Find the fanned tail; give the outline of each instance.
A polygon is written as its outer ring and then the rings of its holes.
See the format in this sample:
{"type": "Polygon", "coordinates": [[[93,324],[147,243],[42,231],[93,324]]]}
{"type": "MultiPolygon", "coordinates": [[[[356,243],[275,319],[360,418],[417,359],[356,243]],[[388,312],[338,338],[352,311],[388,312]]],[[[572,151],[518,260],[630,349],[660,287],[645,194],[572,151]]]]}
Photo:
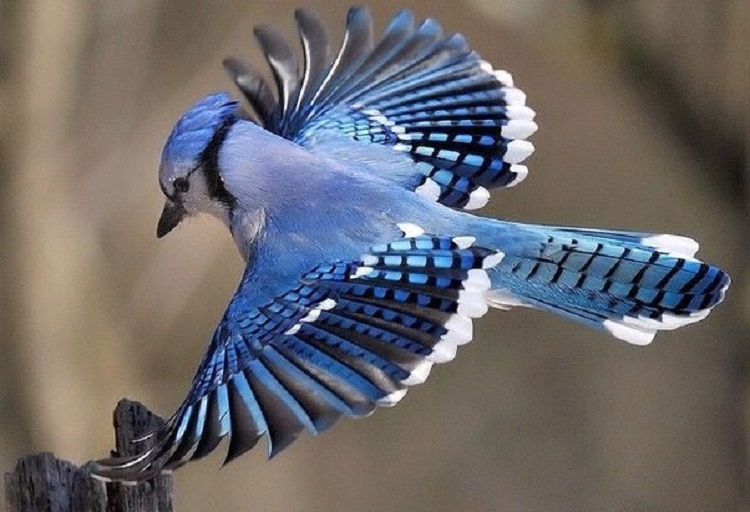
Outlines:
{"type": "Polygon", "coordinates": [[[506,255],[492,273],[491,304],[496,307],[528,306],[550,311],[581,323],[606,330],[616,337],[637,345],[648,345],[659,330],[670,330],[702,320],[723,300],[731,279],[720,268],[701,262],[693,257],[699,245],[691,239],[679,236],[602,230],[505,224],[511,228],[496,245],[506,255]]]}

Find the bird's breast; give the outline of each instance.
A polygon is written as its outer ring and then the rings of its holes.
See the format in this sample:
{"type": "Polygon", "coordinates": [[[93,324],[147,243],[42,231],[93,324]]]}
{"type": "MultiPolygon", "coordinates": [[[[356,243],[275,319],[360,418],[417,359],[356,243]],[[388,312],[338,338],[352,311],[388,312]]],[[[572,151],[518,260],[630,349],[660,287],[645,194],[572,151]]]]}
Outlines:
{"type": "Polygon", "coordinates": [[[233,238],[245,262],[248,263],[252,255],[266,224],[266,215],[264,209],[259,209],[254,211],[250,211],[235,209],[232,213],[229,227],[233,238]]]}

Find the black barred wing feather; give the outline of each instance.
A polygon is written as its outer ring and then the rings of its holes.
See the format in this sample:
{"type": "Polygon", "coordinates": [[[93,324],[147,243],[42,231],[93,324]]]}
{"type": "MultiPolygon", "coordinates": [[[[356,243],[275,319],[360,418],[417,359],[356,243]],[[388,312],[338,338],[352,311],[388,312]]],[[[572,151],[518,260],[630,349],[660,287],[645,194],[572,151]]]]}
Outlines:
{"type": "Polygon", "coordinates": [[[314,12],[306,10],[297,11],[297,22],[304,55],[303,70],[301,74],[291,48],[276,31],[266,27],[256,28],[256,35],[271,67],[276,84],[278,100],[274,101],[269,87],[257,72],[246,67],[234,58],[224,61],[228,71],[255,111],[258,119],[267,129],[309,147],[336,143],[325,135],[335,134],[367,144],[383,145],[410,157],[416,164],[415,175],[405,185],[448,206],[475,210],[487,203],[488,189],[514,186],[526,176],[528,170],[520,163],[533,152],[533,145],[525,139],[536,130],[533,110],[525,106],[525,94],[515,87],[509,73],[495,70],[472,51],[461,35],[444,35],[439,24],[431,18],[416,26],[411,12],[403,11],[394,17],[379,40],[374,42],[369,12],[363,8],[353,8],[348,15],[343,43],[334,58],[329,57],[329,37],[325,26],[314,12]]]}
{"type": "Polygon", "coordinates": [[[472,237],[437,237],[424,234],[413,225],[403,225],[404,239],[375,246],[359,260],[322,265],[301,277],[299,284],[263,307],[252,307],[252,288],[243,282],[231,302],[194,379],[187,398],[165,427],[149,435],[154,445],[136,457],[99,460],[95,472],[100,478],[135,481],[202,457],[213,451],[224,438],[229,439],[226,463],[255,446],[262,436],[268,436],[269,456],[273,456],[293,442],[303,429],[313,434],[327,430],[340,416],[365,416],[377,407],[395,405],[412,385],[423,383],[434,364],[452,360],[458,347],[472,340],[472,320],[488,311],[485,293],[491,285],[486,270],[499,262],[502,254],[475,245],[472,237]]]}

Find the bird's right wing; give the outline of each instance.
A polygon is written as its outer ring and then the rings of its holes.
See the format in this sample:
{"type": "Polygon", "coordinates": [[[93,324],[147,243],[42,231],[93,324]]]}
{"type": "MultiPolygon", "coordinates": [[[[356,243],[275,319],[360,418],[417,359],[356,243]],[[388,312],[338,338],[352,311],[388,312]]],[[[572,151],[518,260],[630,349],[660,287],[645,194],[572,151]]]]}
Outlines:
{"type": "MultiPolygon", "coordinates": [[[[403,11],[394,17],[379,40],[373,45],[371,14],[364,8],[352,8],[348,15],[343,43],[333,60],[329,58],[329,37],[325,26],[314,12],[302,9],[297,12],[297,22],[304,55],[304,65],[301,75],[294,53],[282,35],[269,26],[257,27],[255,33],[272,70],[277,90],[277,99],[261,74],[235,59],[225,60],[226,68],[253,108],[261,124],[271,131],[300,144],[321,151],[340,149],[340,140],[353,140],[361,144],[385,147],[412,160],[417,165],[404,186],[450,207],[475,209],[485,205],[489,197],[488,189],[514,186],[526,176],[528,170],[520,163],[533,152],[533,145],[525,139],[535,131],[534,111],[525,106],[525,94],[515,87],[509,72],[495,70],[475,53],[460,34],[445,36],[436,20],[428,19],[416,26],[411,12],[403,11]]],[[[358,158],[371,161],[377,154],[364,151],[358,158]]],[[[358,159],[356,152],[348,152],[348,158],[358,159]]]]}
{"type": "Polygon", "coordinates": [[[225,437],[229,438],[227,462],[252,448],[266,434],[270,457],[291,444],[303,429],[316,434],[329,428],[341,415],[362,416],[371,413],[376,406],[392,406],[404,396],[408,387],[425,381],[433,364],[449,361],[455,356],[457,346],[472,340],[472,319],[487,312],[485,293],[491,284],[486,271],[500,261],[502,254],[475,245],[472,237],[440,237],[421,234],[413,225],[403,225],[404,239],[374,246],[358,261],[338,262],[322,265],[302,276],[298,285],[258,308],[252,303],[253,288],[243,280],[214,335],[184,403],[162,429],[151,434],[155,446],[132,458],[115,458],[98,462],[94,472],[101,478],[133,481],[151,477],[163,469],[172,469],[212,452],[225,437]]]}

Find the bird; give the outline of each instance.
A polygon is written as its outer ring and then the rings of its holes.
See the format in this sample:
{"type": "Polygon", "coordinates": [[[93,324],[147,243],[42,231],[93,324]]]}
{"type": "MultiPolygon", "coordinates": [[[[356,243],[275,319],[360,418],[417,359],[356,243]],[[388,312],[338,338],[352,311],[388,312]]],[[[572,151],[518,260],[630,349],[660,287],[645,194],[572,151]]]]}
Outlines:
{"type": "Polygon", "coordinates": [[[163,426],[143,437],[151,442],[135,456],[106,458],[95,463],[94,474],[106,480],[139,481],[205,457],[227,438],[226,464],[267,438],[269,459],[288,447],[304,431],[320,434],[342,417],[362,417],[399,402],[410,388],[426,381],[433,366],[453,360],[459,348],[473,339],[473,321],[493,310],[527,307],[549,312],[603,331],[634,345],[648,345],[657,333],[700,321],[723,300],[731,279],[723,270],[694,258],[699,245],[690,238],[675,235],[521,223],[471,214],[489,201],[490,191],[516,186],[528,175],[524,161],[535,149],[527,139],[537,130],[534,113],[508,71],[496,69],[478,55],[461,34],[446,34],[434,18],[418,22],[408,9],[395,14],[379,38],[374,37],[370,12],[363,6],[348,10],[343,40],[334,55],[327,26],[315,11],[301,8],[294,13],[302,49],[301,60],[283,34],[272,26],[257,26],[253,32],[270,68],[272,80],[236,57],[222,62],[245,103],[221,91],[201,98],[180,117],[164,145],[158,180],[166,201],[156,231],[161,239],[188,217],[206,213],[220,220],[229,230],[246,265],[238,287],[215,330],[184,402],[163,426]]]}

